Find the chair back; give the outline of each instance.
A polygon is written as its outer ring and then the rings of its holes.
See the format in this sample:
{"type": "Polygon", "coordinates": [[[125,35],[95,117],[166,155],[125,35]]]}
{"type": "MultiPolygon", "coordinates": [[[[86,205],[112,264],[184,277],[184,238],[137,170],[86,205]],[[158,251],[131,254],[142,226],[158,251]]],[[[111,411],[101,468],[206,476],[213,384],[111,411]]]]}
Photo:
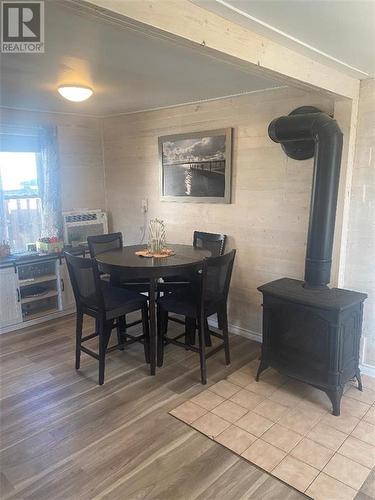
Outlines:
{"type": "Polygon", "coordinates": [[[99,254],[108,251],[118,249],[123,247],[123,238],[121,232],[114,233],[106,234],[101,235],[89,236],[87,238],[88,245],[91,258],[95,258],[99,254]]]}
{"type": "Polygon", "coordinates": [[[222,300],[226,301],[228,295],[232,273],[236,251],[235,249],[224,255],[216,257],[212,257],[205,259],[202,280],[202,290],[203,298],[213,296],[220,296],[222,300]]]}
{"type": "Polygon", "coordinates": [[[208,233],[206,232],[194,231],[193,236],[193,246],[197,248],[208,249],[211,253],[212,257],[223,255],[225,246],[226,235],[222,234],[208,233]]]}
{"type": "Polygon", "coordinates": [[[88,309],[97,311],[104,310],[104,300],[101,285],[101,280],[96,261],[94,259],[75,256],[65,251],[65,257],[72,286],[75,298],[77,309],[88,309]]]}

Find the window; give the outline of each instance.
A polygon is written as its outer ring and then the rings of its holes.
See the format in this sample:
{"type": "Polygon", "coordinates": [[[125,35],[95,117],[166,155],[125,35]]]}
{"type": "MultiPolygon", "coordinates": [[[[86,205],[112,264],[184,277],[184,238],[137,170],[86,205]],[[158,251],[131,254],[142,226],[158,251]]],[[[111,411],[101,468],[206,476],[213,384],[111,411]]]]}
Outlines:
{"type": "Polygon", "coordinates": [[[5,238],[9,241],[12,252],[23,252],[27,250],[27,244],[36,242],[41,234],[41,201],[39,195],[37,176],[36,153],[30,152],[0,152],[0,188],[2,191],[2,202],[4,206],[4,220],[5,226],[4,230],[5,238]]]}

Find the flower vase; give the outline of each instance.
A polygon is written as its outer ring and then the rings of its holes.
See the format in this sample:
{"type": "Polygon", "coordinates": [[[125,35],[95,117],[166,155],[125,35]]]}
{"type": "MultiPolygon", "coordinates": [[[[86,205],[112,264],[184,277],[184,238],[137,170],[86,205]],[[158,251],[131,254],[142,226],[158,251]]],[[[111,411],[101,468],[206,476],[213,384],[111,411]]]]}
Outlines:
{"type": "Polygon", "coordinates": [[[155,218],[150,220],[149,226],[149,230],[148,249],[150,253],[157,254],[161,253],[165,247],[165,242],[166,238],[165,227],[164,222],[159,219],[155,218]]]}

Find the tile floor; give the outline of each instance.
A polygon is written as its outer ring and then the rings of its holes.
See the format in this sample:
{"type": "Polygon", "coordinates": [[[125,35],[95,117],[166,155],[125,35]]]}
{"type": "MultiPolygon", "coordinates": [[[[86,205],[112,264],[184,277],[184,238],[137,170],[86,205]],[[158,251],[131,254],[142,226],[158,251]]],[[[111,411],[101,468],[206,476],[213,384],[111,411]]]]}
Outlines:
{"type": "Polygon", "coordinates": [[[253,382],[259,361],[253,361],[232,374],[225,380],[218,382],[170,412],[172,415],[298,490],[317,500],[352,500],[375,466],[375,379],[363,376],[364,389],[362,393],[352,384],[348,384],[342,401],[340,417],[335,417],[330,413],[331,405],[326,395],[321,391],[282,376],[272,369],[263,372],[260,383],[253,382]]]}

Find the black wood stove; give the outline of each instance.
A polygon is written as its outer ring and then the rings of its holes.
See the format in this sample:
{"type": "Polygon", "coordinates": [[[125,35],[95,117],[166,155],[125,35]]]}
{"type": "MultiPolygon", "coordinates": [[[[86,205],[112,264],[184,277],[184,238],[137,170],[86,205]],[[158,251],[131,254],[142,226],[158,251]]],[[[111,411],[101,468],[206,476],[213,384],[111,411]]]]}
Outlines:
{"type": "Polygon", "coordinates": [[[269,127],[269,135],[272,140],[281,144],[287,155],[298,160],[310,158],[315,155],[304,281],[284,278],[263,285],[258,288],[263,294],[263,339],[261,360],[256,379],[267,367],[272,366],[280,372],[325,391],[332,403],[334,415],[340,415],[340,404],[345,384],[351,379],[357,378],[358,389],[362,390],[359,366],[359,352],[364,299],[368,296],[362,293],[336,288],[331,289],[327,286],[330,281],[331,262],[342,147],[342,134],[335,120],[313,107],[303,107],[293,111],[290,115],[273,120],[269,127]]]}

